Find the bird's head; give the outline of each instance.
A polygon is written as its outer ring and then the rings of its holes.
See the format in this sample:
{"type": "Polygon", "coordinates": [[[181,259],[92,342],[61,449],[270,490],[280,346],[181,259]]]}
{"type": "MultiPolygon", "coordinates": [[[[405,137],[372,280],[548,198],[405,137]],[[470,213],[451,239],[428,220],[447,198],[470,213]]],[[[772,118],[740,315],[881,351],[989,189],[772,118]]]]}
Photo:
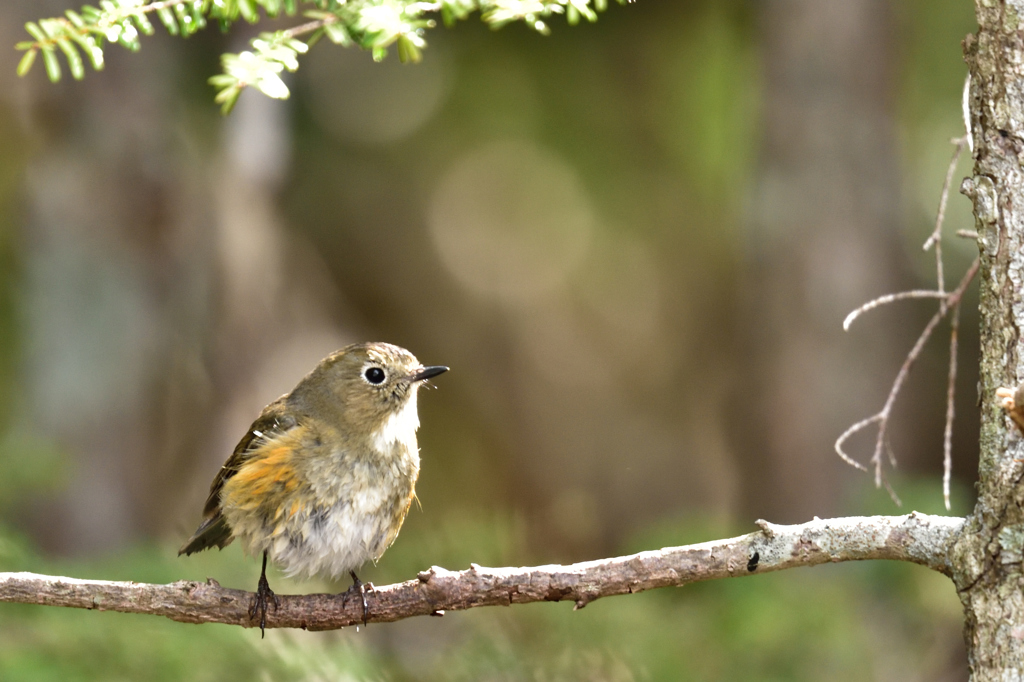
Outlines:
{"type": "Polygon", "coordinates": [[[418,423],[416,400],[418,388],[426,381],[448,370],[446,366],[424,366],[409,351],[391,344],[378,342],[350,345],[328,356],[296,387],[289,399],[303,408],[332,423],[349,437],[375,439],[379,444],[414,436],[418,423]]]}

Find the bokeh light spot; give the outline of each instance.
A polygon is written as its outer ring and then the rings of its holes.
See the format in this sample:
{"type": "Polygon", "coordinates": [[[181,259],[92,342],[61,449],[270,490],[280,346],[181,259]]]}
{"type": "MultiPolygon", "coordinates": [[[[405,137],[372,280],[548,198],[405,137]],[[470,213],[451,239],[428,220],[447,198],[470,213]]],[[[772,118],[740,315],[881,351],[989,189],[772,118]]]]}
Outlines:
{"type": "Polygon", "coordinates": [[[559,157],[528,142],[506,141],[492,144],[459,159],[441,180],[431,199],[428,217],[431,237],[443,263],[458,281],[474,293],[506,303],[523,303],[548,293],[564,282],[587,253],[592,238],[594,219],[590,202],[575,171],[559,157]]]}
{"type": "Polygon", "coordinates": [[[395,54],[379,63],[373,61],[369,54],[356,50],[344,50],[325,45],[311,51],[307,65],[299,72],[311,80],[309,92],[312,114],[321,127],[335,137],[343,141],[369,145],[387,144],[403,140],[417,131],[440,109],[451,89],[451,60],[446,58],[444,50],[432,45],[429,56],[418,64],[402,64],[395,54]]]}

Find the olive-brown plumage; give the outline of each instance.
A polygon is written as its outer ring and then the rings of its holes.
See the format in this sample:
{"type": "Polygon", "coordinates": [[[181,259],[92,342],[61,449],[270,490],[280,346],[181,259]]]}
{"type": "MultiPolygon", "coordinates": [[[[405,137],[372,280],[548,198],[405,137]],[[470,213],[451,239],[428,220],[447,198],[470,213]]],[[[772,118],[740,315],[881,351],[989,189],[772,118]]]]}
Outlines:
{"type": "Polygon", "coordinates": [[[419,457],[415,434],[418,427],[417,390],[424,381],[447,370],[441,366],[423,367],[410,352],[387,343],[349,345],[326,358],[290,392],[265,407],[213,480],[200,526],[178,553],[188,554],[215,546],[222,548],[238,537],[249,555],[263,554],[264,570],[250,616],[261,613],[261,628],[265,623],[268,599],[274,599],[264,576],[267,558],[291,575],[332,577],[351,573],[357,590],[361,584],[353,571],[368,560],[376,561],[397,536],[413,498],[419,470],[419,457]]]}

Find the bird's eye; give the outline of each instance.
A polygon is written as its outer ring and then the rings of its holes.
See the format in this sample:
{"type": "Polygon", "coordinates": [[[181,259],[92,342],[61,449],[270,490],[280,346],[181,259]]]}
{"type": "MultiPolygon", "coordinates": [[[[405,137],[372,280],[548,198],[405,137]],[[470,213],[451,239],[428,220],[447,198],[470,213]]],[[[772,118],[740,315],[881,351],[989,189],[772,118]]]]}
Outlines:
{"type": "Polygon", "coordinates": [[[364,376],[369,383],[374,384],[380,384],[385,381],[386,375],[384,370],[378,367],[370,367],[365,370],[364,376]]]}

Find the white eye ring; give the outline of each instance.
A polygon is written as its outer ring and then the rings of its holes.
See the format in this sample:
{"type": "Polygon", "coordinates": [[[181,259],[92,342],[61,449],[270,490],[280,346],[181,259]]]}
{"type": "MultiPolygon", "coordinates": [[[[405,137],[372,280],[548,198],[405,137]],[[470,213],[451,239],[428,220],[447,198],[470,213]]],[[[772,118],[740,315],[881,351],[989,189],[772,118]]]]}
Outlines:
{"type": "Polygon", "coordinates": [[[387,378],[387,374],[385,370],[375,365],[370,365],[365,367],[362,373],[363,379],[372,385],[381,385],[387,378]]]}

